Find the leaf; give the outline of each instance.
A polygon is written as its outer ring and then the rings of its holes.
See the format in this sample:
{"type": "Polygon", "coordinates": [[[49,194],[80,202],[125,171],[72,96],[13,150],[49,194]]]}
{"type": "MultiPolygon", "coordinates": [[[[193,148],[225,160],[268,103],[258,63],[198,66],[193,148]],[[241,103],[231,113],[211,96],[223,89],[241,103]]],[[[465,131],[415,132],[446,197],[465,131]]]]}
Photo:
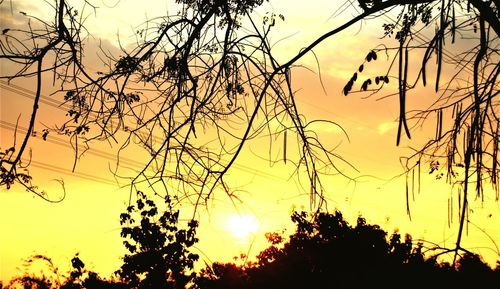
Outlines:
{"type": "Polygon", "coordinates": [[[368,85],[372,84],[372,80],[371,79],[367,79],[367,81],[366,79],[362,85],[361,89],[364,91],[366,91],[368,89],[368,85]]]}
{"type": "Polygon", "coordinates": [[[372,60],[377,60],[377,55],[375,51],[372,50],[367,54],[366,59],[369,63],[372,60]]]}
{"type": "Polygon", "coordinates": [[[42,138],[45,142],[47,139],[47,135],[48,137],[49,131],[46,129],[45,128],[42,132],[42,138]]]}
{"type": "Polygon", "coordinates": [[[343,89],[343,92],[346,97],[347,95],[350,91],[352,89],[353,83],[352,78],[346,85],[343,89]]]}
{"type": "Polygon", "coordinates": [[[366,91],[368,86],[368,84],[366,80],[362,85],[361,89],[364,91],[366,91]]]}
{"type": "Polygon", "coordinates": [[[347,84],[343,89],[343,92],[344,96],[348,96],[347,95],[349,91],[347,84]]]}
{"type": "Polygon", "coordinates": [[[362,72],[364,68],[363,64],[362,63],[359,67],[358,71],[361,72],[362,72]]]}
{"type": "Polygon", "coordinates": [[[78,270],[79,271],[84,268],[85,265],[84,264],[79,257],[75,256],[71,261],[72,265],[73,268],[78,270]]]}
{"type": "Polygon", "coordinates": [[[140,199],[137,200],[138,209],[141,210],[144,208],[144,202],[140,199]]]}

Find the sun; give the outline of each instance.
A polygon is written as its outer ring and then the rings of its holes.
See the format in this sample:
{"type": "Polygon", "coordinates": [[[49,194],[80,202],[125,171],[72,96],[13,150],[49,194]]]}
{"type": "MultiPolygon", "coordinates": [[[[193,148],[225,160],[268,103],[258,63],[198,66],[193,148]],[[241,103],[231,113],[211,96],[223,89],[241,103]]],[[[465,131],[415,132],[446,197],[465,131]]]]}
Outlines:
{"type": "Polygon", "coordinates": [[[241,240],[246,239],[258,231],[259,225],[257,221],[253,215],[246,215],[234,214],[228,217],[226,229],[231,232],[234,237],[241,240]]]}

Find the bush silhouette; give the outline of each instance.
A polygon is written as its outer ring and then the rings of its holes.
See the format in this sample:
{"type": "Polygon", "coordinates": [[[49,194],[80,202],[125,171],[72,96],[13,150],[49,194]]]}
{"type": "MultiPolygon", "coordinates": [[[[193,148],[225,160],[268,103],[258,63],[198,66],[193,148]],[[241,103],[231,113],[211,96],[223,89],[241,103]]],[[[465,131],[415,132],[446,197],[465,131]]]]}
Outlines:
{"type": "Polygon", "coordinates": [[[233,264],[217,264],[202,271],[196,281],[198,288],[367,288],[462,288],[463,284],[474,285],[500,284],[500,270],[494,271],[483,262],[478,255],[466,252],[458,262],[456,268],[447,263],[438,263],[436,256],[424,257],[422,242],[414,245],[410,235],[406,235],[403,241],[400,234],[394,233],[388,238],[387,233],[378,226],[367,224],[365,218],[359,217],[356,226],[352,227],[343,218],[341,212],[329,213],[320,213],[314,216],[304,212],[294,212],[291,217],[297,227],[295,233],[290,236],[289,241],[279,246],[283,239],[275,234],[268,234],[271,245],[257,256],[257,261],[243,266],[237,266],[233,264]]]}
{"type": "Polygon", "coordinates": [[[120,222],[122,226],[121,235],[124,239],[124,244],[129,252],[123,259],[124,263],[117,272],[121,279],[132,288],[145,289],[185,288],[187,283],[196,275],[193,271],[194,263],[199,259],[198,255],[189,252],[189,248],[199,241],[196,236],[197,221],[191,220],[187,229],[178,229],[179,211],[172,208],[171,199],[167,196],[164,200],[166,208],[158,219],[158,209],[155,203],[146,197],[142,192],[138,192],[136,206],[129,206],[126,212],[120,215],[120,222]]]}
{"type": "Polygon", "coordinates": [[[495,284],[500,284],[500,262],[494,270],[482,261],[480,256],[464,250],[456,265],[438,261],[438,255],[425,256],[425,245],[421,242],[415,243],[408,234],[403,237],[397,232],[389,235],[377,225],[369,225],[364,218],[359,217],[354,227],[347,223],[340,212],[329,213],[325,212],[317,213],[295,212],[290,216],[296,227],[296,231],[286,239],[281,233],[266,233],[270,246],[259,253],[255,261],[239,265],[232,263],[215,263],[197,272],[194,271],[194,264],[198,259],[198,255],[191,253],[190,249],[198,240],[196,236],[197,222],[191,220],[185,230],[179,227],[179,211],[173,210],[169,197],[165,198],[166,209],[161,214],[155,203],[139,191],[136,204],[129,207],[120,217],[122,228],[121,234],[128,252],[123,259],[124,263],[113,278],[106,279],[87,269],[77,253],[71,261],[72,269],[67,276],[61,276],[49,257],[38,255],[28,258],[28,263],[39,261],[46,265],[48,274],[39,276],[29,273],[13,279],[0,289],[30,288],[35,289],[143,289],[156,288],[225,289],[234,288],[242,289],[291,288],[489,288],[495,284]]]}

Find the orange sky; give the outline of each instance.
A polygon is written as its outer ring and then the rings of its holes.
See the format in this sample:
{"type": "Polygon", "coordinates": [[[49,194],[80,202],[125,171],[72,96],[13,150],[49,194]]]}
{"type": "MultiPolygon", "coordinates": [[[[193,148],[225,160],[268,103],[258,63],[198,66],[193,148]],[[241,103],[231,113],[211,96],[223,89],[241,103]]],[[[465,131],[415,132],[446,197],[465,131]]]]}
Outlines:
{"type": "MultiPolygon", "coordinates": [[[[367,222],[379,224],[390,233],[396,228],[412,234],[415,239],[420,238],[452,247],[456,239],[456,229],[458,218],[454,217],[452,226],[448,227],[447,201],[450,195],[456,196],[444,182],[424,176],[422,190],[411,203],[412,221],[406,216],[406,201],[404,193],[404,178],[390,179],[402,172],[398,158],[410,152],[408,146],[416,146],[427,136],[432,136],[434,132],[433,124],[417,129],[411,142],[405,139],[400,147],[395,147],[396,121],[398,110],[397,100],[393,98],[378,101],[376,97],[365,99],[355,94],[346,97],[340,94],[342,87],[370,49],[365,43],[374,43],[383,33],[381,26],[364,23],[338,35],[314,50],[321,65],[321,77],[326,93],[321,86],[314,56],[306,56],[301,63],[316,73],[301,69],[294,70],[293,78],[299,110],[309,119],[318,118],[334,121],[348,132],[349,141],[338,128],[318,125],[315,129],[328,145],[339,145],[337,152],[355,166],[359,172],[343,167],[350,176],[359,178],[356,183],[341,177],[324,178],[328,188],[327,196],[329,209],[339,208],[351,223],[360,214],[367,218],[367,222]]],[[[31,170],[39,185],[57,196],[61,191],[56,179],[63,179],[68,195],[62,203],[50,204],[17,187],[0,191],[0,280],[8,280],[15,274],[22,273],[15,267],[21,267],[23,259],[34,253],[48,255],[62,268],[68,265],[74,253],[80,252],[83,262],[106,277],[119,267],[119,258],[124,252],[119,235],[119,215],[125,208],[129,196],[127,188],[118,188],[108,167],[115,165],[114,153],[115,149],[102,144],[87,153],[78,163],[75,173],[71,173],[73,162],[72,151],[62,137],[55,136],[45,143],[38,136],[30,141],[34,161],[31,170]]],[[[294,168],[281,162],[271,167],[255,155],[266,155],[258,145],[249,145],[229,176],[229,181],[238,191],[241,202],[229,200],[223,193],[218,193],[208,207],[198,211],[201,224],[199,231],[200,242],[197,248],[204,261],[227,261],[240,253],[256,253],[265,245],[263,233],[287,228],[291,234],[289,215],[293,209],[308,208],[309,200],[308,187],[289,175],[294,168]],[[231,215],[239,214],[251,216],[259,228],[245,239],[229,231],[231,215]]],[[[285,61],[319,35],[337,25],[355,12],[348,10],[343,12],[342,17],[330,18],[339,5],[333,1],[310,1],[291,4],[284,1],[271,1],[275,12],[285,15],[285,22],[279,23],[272,37],[274,41],[290,36],[276,45],[275,50],[281,61],[285,61]]],[[[161,1],[152,1],[148,7],[136,7],[131,0],[111,1],[102,0],[97,15],[89,18],[87,28],[95,37],[112,43],[117,35],[126,43],[135,25],[139,25],[146,17],[151,18],[173,10],[161,1]]],[[[491,263],[500,258],[491,239],[500,242],[500,206],[490,198],[484,202],[472,202],[471,224],[464,244],[483,255],[491,263]]],[[[13,81],[14,87],[1,82],[0,143],[2,150],[12,145],[13,126],[19,116],[19,127],[27,127],[33,80],[13,81]]],[[[44,124],[53,125],[64,113],[53,105],[61,100],[55,96],[48,96],[52,91],[48,83],[43,99],[36,129],[41,130],[44,124]]],[[[434,97],[428,90],[418,90],[411,94],[410,106],[422,108],[434,97]]],[[[32,1],[13,1],[14,9],[27,9],[32,1]]],[[[1,3],[2,14],[6,11],[9,1],[1,3]]],[[[187,217],[193,208],[181,208],[187,217]]],[[[271,7],[266,6],[257,12],[261,15],[271,7]]],[[[47,13],[40,7],[38,13],[47,13]]],[[[10,22],[2,22],[0,28],[10,22]]]]}

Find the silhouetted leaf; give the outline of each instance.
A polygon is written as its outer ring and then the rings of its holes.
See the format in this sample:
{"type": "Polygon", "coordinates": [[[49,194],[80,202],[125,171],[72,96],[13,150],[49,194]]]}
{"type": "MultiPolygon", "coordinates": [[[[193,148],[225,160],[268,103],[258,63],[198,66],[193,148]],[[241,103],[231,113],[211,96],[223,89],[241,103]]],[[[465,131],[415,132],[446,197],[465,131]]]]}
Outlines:
{"type": "Polygon", "coordinates": [[[366,61],[369,62],[372,60],[376,60],[377,59],[377,55],[375,51],[371,50],[367,55],[366,57],[366,61]]]}
{"type": "Polygon", "coordinates": [[[361,88],[364,92],[365,91],[368,89],[368,84],[369,86],[372,82],[371,79],[368,79],[364,81],[361,88]]]}
{"type": "Polygon", "coordinates": [[[343,90],[343,92],[345,96],[351,91],[353,84],[352,78],[345,86],[343,90]]]}
{"type": "Polygon", "coordinates": [[[75,256],[76,257],[72,258],[71,263],[72,263],[72,267],[75,269],[80,270],[84,268],[84,264],[79,257],[75,256]]]}

